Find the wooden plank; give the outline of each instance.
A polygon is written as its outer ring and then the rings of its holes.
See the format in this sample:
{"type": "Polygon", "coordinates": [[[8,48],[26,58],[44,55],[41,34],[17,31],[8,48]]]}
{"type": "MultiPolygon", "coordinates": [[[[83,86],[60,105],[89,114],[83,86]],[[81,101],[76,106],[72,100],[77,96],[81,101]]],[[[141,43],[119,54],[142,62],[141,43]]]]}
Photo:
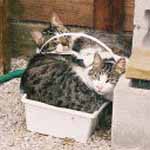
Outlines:
{"type": "Polygon", "coordinates": [[[43,21],[48,22],[50,19],[52,12],[55,11],[60,17],[64,24],[69,25],[75,25],[93,27],[95,23],[96,28],[104,30],[112,30],[113,26],[114,26],[115,30],[118,30],[120,22],[124,19],[123,23],[124,25],[123,31],[133,31],[133,24],[134,0],[80,0],[34,0],[30,1],[22,0],[10,0],[9,3],[9,17],[15,19],[33,21],[43,21]],[[124,8],[120,10],[120,4],[123,5],[120,3],[124,3],[124,8]],[[120,18],[122,12],[123,10],[125,16],[120,18]],[[113,21],[114,19],[114,23],[112,23],[113,21]],[[113,19],[112,17],[113,14],[113,19]]]}
{"type": "Polygon", "coordinates": [[[49,22],[51,15],[53,11],[57,13],[60,18],[63,22],[65,24],[76,25],[93,27],[93,1],[95,0],[37,0],[28,1],[26,0],[10,0],[9,3],[9,17],[14,19],[34,21],[42,21],[49,22]]]}
{"type": "Polygon", "coordinates": [[[94,9],[95,7],[95,13],[94,20],[95,26],[97,29],[108,30],[117,32],[118,31],[129,31],[129,32],[133,31],[133,23],[134,5],[134,0],[95,0],[95,4],[94,9]]]}
{"type": "Polygon", "coordinates": [[[112,12],[113,16],[112,15],[113,19],[112,23],[113,25],[113,30],[114,32],[123,31],[124,29],[123,30],[123,25],[124,19],[123,21],[124,15],[125,15],[123,9],[124,9],[123,6],[124,8],[123,1],[121,0],[113,0],[112,3],[112,10],[113,8],[112,12]]]}
{"type": "Polygon", "coordinates": [[[146,50],[141,49],[137,49],[135,50],[134,48],[134,52],[131,57],[127,66],[126,75],[127,78],[140,79],[146,80],[150,80],[150,52],[146,50]]]}
{"type": "Polygon", "coordinates": [[[112,29],[113,24],[112,23],[113,19],[112,10],[112,5],[109,0],[108,1],[106,0],[95,0],[94,7],[95,11],[94,9],[94,24],[95,28],[103,30],[111,31],[112,29]]]}
{"type": "Polygon", "coordinates": [[[1,75],[4,71],[3,58],[3,53],[2,40],[2,31],[3,33],[2,29],[3,31],[2,26],[2,18],[3,14],[2,16],[3,12],[2,9],[3,11],[3,3],[4,2],[0,1],[0,73],[1,75]]]}
{"type": "Polygon", "coordinates": [[[133,26],[134,13],[135,1],[136,0],[123,0],[124,4],[124,14],[125,12],[124,21],[124,31],[131,32],[133,31],[134,24],[133,26]]]}
{"type": "Polygon", "coordinates": [[[7,71],[8,71],[10,64],[9,58],[7,52],[7,1],[5,0],[0,0],[0,74],[2,74],[7,71]]]}

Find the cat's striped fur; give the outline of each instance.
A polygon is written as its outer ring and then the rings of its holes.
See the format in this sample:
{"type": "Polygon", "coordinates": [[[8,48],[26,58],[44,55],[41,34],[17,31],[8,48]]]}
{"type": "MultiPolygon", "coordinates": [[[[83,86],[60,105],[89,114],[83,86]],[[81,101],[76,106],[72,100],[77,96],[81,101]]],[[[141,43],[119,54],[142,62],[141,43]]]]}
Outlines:
{"type": "Polygon", "coordinates": [[[61,107],[69,108],[77,110],[84,111],[91,113],[94,111],[99,109],[102,104],[106,101],[107,101],[104,97],[95,92],[94,89],[89,88],[73,70],[72,68],[74,65],[78,65],[82,68],[84,68],[82,61],[76,60],[73,56],[69,55],[64,55],[50,54],[46,55],[36,54],[31,60],[28,65],[28,67],[25,72],[22,78],[21,83],[21,88],[25,91],[23,92],[27,93],[28,98],[39,101],[49,104],[61,107]]]}
{"type": "MultiPolygon", "coordinates": [[[[64,107],[87,112],[92,112],[98,109],[104,102],[108,100],[113,101],[113,91],[116,84],[120,76],[125,70],[125,59],[123,58],[119,59],[117,62],[107,53],[101,50],[97,52],[97,49],[81,49],[80,43],[76,49],[71,49],[74,53],[67,55],[56,53],[52,53],[45,55],[40,54],[36,54],[30,61],[21,81],[21,86],[24,91],[30,99],[37,100],[49,104],[61,107],[64,107]]],[[[38,46],[44,41],[41,33],[36,33],[37,37],[35,37],[33,33],[33,38],[38,46]],[[41,41],[39,45],[38,41],[41,41]]],[[[59,39],[59,45],[62,45],[62,50],[66,44],[64,39],[59,39]]],[[[62,24],[60,25],[55,22],[53,25],[57,25],[59,26],[55,28],[60,30],[65,28],[62,24]]],[[[79,41],[77,39],[72,43],[70,48],[68,44],[69,49],[77,46],[73,45],[74,44],[78,44],[79,41]]],[[[44,31],[45,32],[49,32],[49,29],[44,31]]],[[[52,25],[52,30],[55,29],[52,25]]],[[[47,49],[48,47],[44,48],[47,49]]]]}

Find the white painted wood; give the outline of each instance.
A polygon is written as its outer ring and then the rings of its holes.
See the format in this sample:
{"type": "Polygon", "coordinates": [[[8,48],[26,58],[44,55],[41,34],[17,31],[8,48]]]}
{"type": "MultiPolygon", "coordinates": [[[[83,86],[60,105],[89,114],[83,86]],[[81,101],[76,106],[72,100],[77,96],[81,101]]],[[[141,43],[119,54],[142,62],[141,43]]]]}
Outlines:
{"type": "Polygon", "coordinates": [[[150,50],[150,44],[147,43],[150,43],[150,31],[148,36],[147,33],[148,35],[148,30],[150,30],[150,0],[135,0],[135,5],[134,22],[135,28],[134,28],[133,45],[133,50],[139,48],[137,49],[142,49],[142,48],[150,50]]]}
{"type": "Polygon", "coordinates": [[[135,0],[135,7],[134,22],[134,26],[133,41],[132,52],[131,59],[130,57],[128,64],[127,62],[126,77],[128,78],[141,79],[146,80],[150,80],[150,0],[135,0]]]}

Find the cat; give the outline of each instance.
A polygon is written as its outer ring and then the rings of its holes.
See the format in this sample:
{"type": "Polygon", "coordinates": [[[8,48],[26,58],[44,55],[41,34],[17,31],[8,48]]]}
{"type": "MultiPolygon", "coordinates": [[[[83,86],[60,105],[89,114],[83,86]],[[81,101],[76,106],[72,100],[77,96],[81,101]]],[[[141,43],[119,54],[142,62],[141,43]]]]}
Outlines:
{"type": "Polygon", "coordinates": [[[55,54],[46,54],[48,55],[37,54],[31,59],[25,72],[22,77],[21,82],[21,87],[27,95],[29,99],[31,99],[43,102],[49,104],[61,107],[69,108],[77,110],[84,111],[91,113],[99,109],[102,104],[107,101],[112,101],[113,97],[113,90],[120,76],[123,72],[124,68],[120,65],[121,59],[117,62],[114,61],[113,63],[107,59],[102,59],[98,53],[95,54],[93,63],[88,67],[85,66],[83,60],[78,60],[75,56],[71,55],[67,55],[55,54]]]}
{"type": "MultiPolygon", "coordinates": [[[[88,42],[82,37],[80,37],[80,34],[75,35],[71,36],[62,36],[58,38],[55,39],[48,44],[40,50],[42,46],[46,41],[46,40],[45,36],[50,35],[50,36],[54,35],[58,35],[62,33],[67,33],[71,31],[65,27],[60,19],[56,13],[53,13],[51,20],[50,25],[48,28],[44,29],[42,33],[38,31],[35,31],[31,33],[32,37],[36,44],[38,48],[37,51],[38,53],[42,51],[44,53],[50,52],[63,53],[72,53],[78,57],[80,60],[80,58],[86,60],[84,61],[91,60],[91,58],[93,58],[95,53],[99,51],[101,52],[104,51],[102,48],[94,48],[92,50],[86,46],[88,45],[87,43],[90,42],[90,46],[92,41],[90,39],[88,42]],[[88,59],[85,58],[89,57],[88,58],[88,59]],[[87,48],[84,48],[85,47],[87,48]]],[[[112,57],[106,50],[105,53],[103,52],[104,57],[108,57],[108,58],[112,57]]],[[[117,56],[119,55],[112,54],[116,61],[117,60],[121,58],[117,56]]],[[[80,31],[79,33],[84,33],[80,31]]],[[[92,45],[93,48],[95,45],[92,45]]]]}
{"type": "Polygon", "coordinates": [[[50,41],[52,42],[46,45],[47,46],[42,47],[45,42],[46,42],[46,38],[45,37],[41,32],[37,31],[32,31],[31,34],[33,40],[37,46],[36,54],[37,53],[41,53],[41,52],[45,53],[50,52],[54,51],[52,52],[62,53],[67,52],[71,50],[73,50],[79,52],[83,44],[83,41],[78,35],[74,36],[70,37],[72,36],[66,36],[57,38],[52,41],[50,41]]]}
{"type": "MultiPolygon", "coordinates": [[[[83,64],[86,68],[87,69],[78,67],[80,66],[75,67],[75,65],[73,68],[76,73],[83,78],[81,79],[85,81],[84,82],[91,86],[94,85],[94,87],[92,87],[97,93],[98,91],[97,87],[100,89],[97,84],[106,84],[104,87],[103,91],[108,99],[112,100],[112,95],[114,87],[114,85],[112,84],[106,83],[107,81],[108,75],[106,74],[111,73],[111,77],[113,75],[115,76],[112,78],[116,78],[116,82],[119,77],[118,75],[123,73],[125,70],[125,66],[126,62],[125,58],[121,57],[117,58],[117,61],[107,52],[99,48],[87,48],[83,49],[79,49],[81,50],[77,52],[79,53],[74,52],[71,54],[75,57],[77,57],[77,59],[82,60],[83,64]],[[92,82],[86,83],[90,80],[88,78],[84,78],[88,75],[83,74],[88,71],[90,67],[94,65],[95,67],[95,61],[98,60],[99,60],[99,64],[97,68],[99,67],[99,70],[98,70],[100,73],[100,63],[102,66],[104,60],[105,64],[104,62],[106,69],[108,66],[108,70],[102,69],[103,73],[103,75],[101,72],[101,83],[96,80],[95,80],[92,82]],[[113,66],[116,62],[117,64],[115,69],[116,73],[115,75],[115,71],[114,74],[113,74],[111,70],[112,64],[113,66]],[[117,71],[117,67],[120,65],[123,65],[118,69],[117,71]],[[121,71],[121,68],[123,68],[123,71],[121,71]],[[108,92],[109,90],[111,92],[108,92]],[[117,72],[118,70],[118,74],[117,72]],[[107,92],[105,92],[106,90],[107,92]],[[119,72],[120,71],[122,72],[119,72]],[[107,85],[107,88],[106,86],[107,85]]],[[[54,51],[57,52],[59,54],[63,54],[58,51],[54,51]]],[[[33,40],[38,41],[35,37],[34,37],[35,39],[33,40]]],[[[95,72],[97,73],[97,69],[94,70],[96,70],[95,72]]],[[[64,56],[65,53],[63,53],[64,56]]],[[[66,51],[62,51],[64,52],[66,51]]],[[[101,92],[100,94],[102,94],[101,92]]],[[[109,76],[110,78],[110,75],[109,76]]]]}
{"type": "MultiPolygon", "coordinates": [[[[45,36],[53,37],[52,36],[58,35],[62,33],[68,33],[71,31],[66,27],[64,25],[57,14],[55,13],[53,13],[51,19],[49,26],[49,27],[43,30],[41,34],[39,31],[35,31],[31,33],[32,37],[35,40],[33,41],[37,41],[42,38],[42,39],[43,45],[46,41],[45,36]],[[38,34],[41,36],[34,36],[34,34],[38,34]]],[[[72,36],[64,36],[56,39],[52,41],[50,47],[55,47],[51,49],[52,51],[55,50],[57,52],[61,53],[67,51],[71,49],[75,49],[73,50],[78,51],[81,47],[82,43],[83,45],[83,41],[78,35],[74,36],[76,35],[72,36]]],[[[41,43],[40,46],[38,42],[35,43],[40,47],[41,47],[41,43]]],[[[46,50],[48,50],[47,48],[46,50]]]]}
{"type": "Polygon", "coordinates": [[[94,62],[90,65],[86,66],[83,59],[83,63],[86,67],[84,69],[78,66],[74,66],[73,69],[74,71],[88,87],[94,89],[98,94],[102,95],[107,99],[111,101],[113,100],[113,91],[118,80],[121,74],[123,74],[125,71],[125,60],[124,58],[120,58],[117,62],[113,59],[112,58],[108,59],[107,58],[103,59],[102,58],[99,54],[100,53],[95,53],[93,61],[94,62]]]}
{"type": "MultiPolygon", "coordinates": [[[[113,101],[113,91],[121,74],[123,74],[125,70],[126,59],[121,57],[114,58],[106,51],[102,49],[98,48],[82,48],[83,41],[78,37],[64,37],[57,39],[54,42],[56,46],[54,49],[55,53],[50,53],[48,54],[44,53],[36,54],[30,61],[21,81],[21,86],[25,93],[27,93],[28,98],[44,102],[53,105],[83,111],[90,112],[90,113],[96,110],[106,101],[113,101]],[[67,51],[71,51],[73,53],[68,54],[67,51]],[[67,49],[64,49],[66,45],[67,49]]],[[[39,50],[45,41],[44,35],[40,31],[35,31],[31,33],[33,38],[39,50]]],[[[48,45],[42,49],[46,52],[50,45],[48,45]]],[[[55,27],[57,30],[57,24],[55,27]]],[[[58,30],[61,30],[60,26],[58,30]]]]}

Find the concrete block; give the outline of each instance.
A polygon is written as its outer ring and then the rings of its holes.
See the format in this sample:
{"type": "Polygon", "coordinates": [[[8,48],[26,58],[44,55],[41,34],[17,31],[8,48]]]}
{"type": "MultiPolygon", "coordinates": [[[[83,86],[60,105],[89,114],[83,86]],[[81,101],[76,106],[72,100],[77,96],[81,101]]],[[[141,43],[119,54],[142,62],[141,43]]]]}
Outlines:
{"type": "Polygon", "coordinates": [[[150,1],[148,0],[135,0],[135,5],[134,20],[134,24],[139,26],[143,28],[147,28],[147,22],[148,24],[146,15],[147,14],[147,10],[150,10],[150,1]]]}
{"type": "Polygon", "coordinates": [[[136,48],[141,48],[147,46],[149,44],[149,48],[150,50],[150,45],[149,43],[150,39],[150,30],[149,32],[150,28],[150,0],[135,0],[135,6],[134,21],[135,29],[134,27],[133,49],[136,48]]]}
{"type": "Polygon", "coordinates": [[[150,80],[150,40],[150,0],[135,0],[135,5],[134,22],[134,26],[135,24],[133,38],[132,54],[130,59],[129,60],[127,67],[126,73],[126,77],[131,78],[139,79],[150,80]]]}
{"type": "Polygon", "coordinates": [[[122,76],[119,81],[115,89],[114,94],[113,112],[112,131],[112,150],[149,150],[150,148],[150,96],[150,90],[148,90],[133,88],[130,85],[130,80],[126,79],[125,76],[122,76]]]}
{"type": "MultiPolygon", "coordinates": [[[[147,45],[145,45],[145,41],[148,40],[146,38],[147,30],[143,28],[135,28],[134,31],[133,44],[132,48],[133,46],[133,50],[135,50],[139,48],[142,48],[147,49],[147,45]]],[[[150,49],[149,47],[148,49],[150,49]]]]}

